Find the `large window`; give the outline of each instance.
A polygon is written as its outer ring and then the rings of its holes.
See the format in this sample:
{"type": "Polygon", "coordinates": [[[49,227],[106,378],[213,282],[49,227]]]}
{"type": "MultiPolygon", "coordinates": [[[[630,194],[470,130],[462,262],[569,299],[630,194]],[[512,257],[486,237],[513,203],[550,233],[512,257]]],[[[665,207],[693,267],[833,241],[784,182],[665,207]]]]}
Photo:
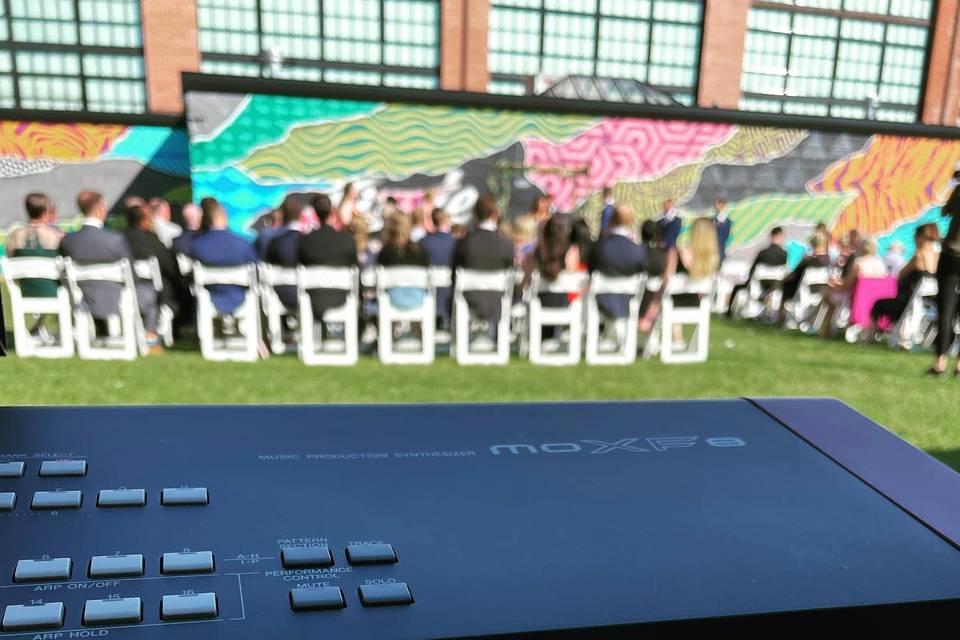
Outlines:
{"type": "Polygon", "coordinates": [[[933,8],[933,0],[797,0],[756,1],[749,14],[743,68],[741,109],[808,115],[877,119],[910,122],[917,121],[927,56],[930,21],[933,8]]]}
{"type": "Polygon", "coordinates": [[[11,108],[136,113],[145,111],[146,104],[139,0],[0,0],[0,108],[11,108]]]}
{"type": "Polygon", "coordinates": [[[577,75],[636,79],[665,90],[685,104],[692,104],[696,90],[703,11],[703,1],[694,0],[492,0],[489,24],[489,69],[491,73],[490,91],[502,93],[527,93],[533,91],[539,80],[555,80],[567,75],[577,75]]]}
{"type": "Polygon", "coordinates": [[[227,75],[270,76],[291,79],[345,83],[434,88],[438,86],[439,60],[440,0],[197,0],[202,72],[227,75]]]}

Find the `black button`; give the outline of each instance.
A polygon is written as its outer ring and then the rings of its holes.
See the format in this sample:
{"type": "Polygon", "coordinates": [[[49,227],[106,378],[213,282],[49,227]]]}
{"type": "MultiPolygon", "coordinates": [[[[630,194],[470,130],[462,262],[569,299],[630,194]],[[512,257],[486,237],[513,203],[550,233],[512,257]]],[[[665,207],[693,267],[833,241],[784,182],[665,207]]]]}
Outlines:
{"type": "Polygon", "coordinates": [[[333,566],[334,562],[331,553],[328,547],[290,547],[281,550],[281,558],[284,568],[323,567],[333,566]]]}
{"type": "Polygon", "coordinates": [[[346,549],[346,554],[348,561],[352,564],[387,564],[396,563],[398,559],[391,544],[363,544],[361,545],[348,545],[346,549]]]}
{"type": "Polygon", "coordinates": [[[366,607],[379,606],[404,605],[412,604],[414,601],[413,597],[406,583],[391,583],[387,584],[364,585],[359,587],[359,593],[362,605],[366,607]]]}
{"type": "Polygon", "coordinates": [[[289,595],[291,607],[294,611],[300,611],[344,608],[346,604],[341,589],[337,587],[321,587],[319,588],[310,588],[292,589],[289,595]]]}

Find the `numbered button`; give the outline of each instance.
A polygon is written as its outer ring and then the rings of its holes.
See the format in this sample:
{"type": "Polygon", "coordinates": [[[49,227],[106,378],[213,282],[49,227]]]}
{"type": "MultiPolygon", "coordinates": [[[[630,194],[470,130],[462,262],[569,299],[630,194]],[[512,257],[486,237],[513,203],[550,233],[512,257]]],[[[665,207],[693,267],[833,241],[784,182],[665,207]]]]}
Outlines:
{"type": "Polygon", "coordinates": [[[6,607],[1,623],[3,631],[20,631],[59,628],[63,626],[64,616],[64,604],[59,602],[36,605],[12,605],[6,607]]]}
{"type": "Polygon", "coordinates": [[[98,495],[97,506],[101,508],[124,507],[143,507],[146,503],[146,493],[144,489],[106,489],[99,491],[98,495]]]}
{"type": "Polygon", "coordinates": [[[142,603],[139,597],[87,600],[84,607],[83,620],[83,625],[96,625],[126,623],[139,623],[142,619],[142,603]]]}
{"type": "Polygon", "coordinates": [[[72,561],[69,557],[37,560],[27,559],[17,561],[14,576],[14,582],[31,582],[65,580],[70,578],[72,571],[72,561]]]}
{"type": "Polygon", "coordinates": [[[23,477],[25,466],[24,462],[18,461],[11,461],[9,462],[0,462],[0,478],[10,478],[23,477]]]}
{"type": "Polygon", "coordinates": [[[82,504],[82,495],[81,491],[38,491],[34,493],[30,509],[37,510],[70,509],[79,509],[82,504]]]}
{"type": "Polygon", "coordinates": [[[95,556],[91,558],[89,569],[89,578],[118,577],[135,577],[144,575],[144,557],[140,554],[127,554],[112,556],[95,556]]]}
{"type": "Polygon", "coordinates": [[[58,477],[85,476],[87,472],[87,462],[84,460],[63,460],[59,461],[45,461],[41,463],[39,475],[42,477],[58,477]]]}
{"type": "Polygon", "coordinates": [[[0,492],[0,512],[8,511],[12,511],[15,509],[17,498],[16,493],[12,492],[0,492]]]}
{"type": "Polygon", "coordinates": [[[213,618],[218,615],[218,605],[215,593],[200,593],[198,594],[168,595],[163,596],[161,604],[161,619],[166,620],[179,620],[213,618]]]}
{"type": "Polygon", "coordinates": [[[214,571],[214,559],[212,551],[204,551],[200,552],[190,552],[164,553],[161,560],[161,573],[166,574],[209,573],[214,571]]]}
{"type": "Polygon", "coordinates": [[[161,491],[161,505],[168,506],[203,505],[209,504],[209,496],[206,488],[198,487],[194,488],[166,488],[161,491]]]}

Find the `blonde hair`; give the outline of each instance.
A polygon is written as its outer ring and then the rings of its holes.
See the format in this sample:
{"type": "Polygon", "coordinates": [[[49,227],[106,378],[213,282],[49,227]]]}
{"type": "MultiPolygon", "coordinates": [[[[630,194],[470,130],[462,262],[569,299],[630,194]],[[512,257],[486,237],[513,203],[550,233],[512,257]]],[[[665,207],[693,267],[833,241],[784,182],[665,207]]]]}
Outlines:
{"type": "Polygon", "coordinates": [[[410,219],[407,215],[401,212],[397,212],[389,216],[385,222],[382,234],[382,240],[385,245],[390,245],[399,251],[403,250],[410,242],[410,234],[412,226],[410,219]]]}
{"type": "Polygon", "coordinates": [[[815,250],[823,250],[827,248],[829,244],[829,239],[827,235],[821,231],[817,231],[810,239],[811,248],[815,250]]]}
{"type": "Polygon", "coordinates": [[[532,243],[536,241],[538,233],[538,225],[536,219],[529,215],[524,215],[517,218],[513,223],[512,238],[515,243],[522,244],[532,243]]]}
{"type": "Polygon", "coordinates": [[[366,250],[368,245],[369,226],[366,220],[363,216],[356,216],[352,218],[349,228],[354,237],[358,252],[362,252],[366,250]]]}
{"type": "Polygon", "coordinates": [[[691,228],[688,247],[692,257],[692,263],[686,266],[690,277],[695,280],[707,277],[717,272],[720,260],[717,233],[711,218],[701,217],[695,220],[691,228]]]}
{"type": "Polygon", "coordinates": [[[862,240],[861,245],[861,255],[877,255],[878,251],[878,243],[874,238],[867,236],[862,240]]]}

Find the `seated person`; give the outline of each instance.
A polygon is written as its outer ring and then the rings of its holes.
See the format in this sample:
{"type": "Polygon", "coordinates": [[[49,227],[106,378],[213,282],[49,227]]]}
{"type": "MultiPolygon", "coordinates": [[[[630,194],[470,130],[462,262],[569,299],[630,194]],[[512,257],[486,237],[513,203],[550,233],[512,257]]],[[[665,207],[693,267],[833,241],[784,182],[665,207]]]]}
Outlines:
{"type": "MultiPolygon", "coordinates": [[[[457,268],[484,271],[499,271],[513,268],[513,244],[499,232],[497,223],[499,214],[494,198],[490,195],[484,195],[478,198],[474,211],[476,227],[467,233],[456,245],[453,262],[454,276],[457,268]]],[[[490,322],[493,327],[498,323],[501,315],[501,294],[497,292],[479,291],[465,292],[464,297],[472,313],[477,319],[490,322]]]]}
{"type": "Polygon", "coordinates": [[[159,304],[165,304],[176,312],[177,306],[174,278],[179,279],[179,270],[172,253],[161,241],[152,229],[152,218],[143,206],[132,206],[126,210],[127,226],[123,234],[130,248],[133,260],[149,260],[156,257],[160,268],[164,288],[159,294],[151,280],[137,278],[135,273],[138,302],[143,320],[148,345],[155,348],[160,344],[156,333],[159,304]]]}
{"type": "MultiPolygon", "coordinates": [[[[125,259],[131,261],[132,257],[129,246],[121,234],[103,228],[108,213],[104,198],[101,194],[93,191],[85,190],[79,194],[77,199],[78,207],[85,217],[79,230],[66,235],[61,241],[59,249],[61,255],[81,264],[113,263],[125,259]]],[[[93,318],[98,334],[106,333],[106,318],[119,314],[119,306],[123,285],[112,282],[85,282],[80,284],[85,306],[93,318]]]]}
{"type": "MultiPolygon", "coordinates": [[[[456,241],[451,232],[450,216],[442,208],[435,208],[430,215],[434,230],[419,243],[427,255],[429,266],[452,267],[456,241]]],[[[450,287],[441,287],[436,289],[436,313],[443,326],[449,325],[450,313],[449,315],[451,291],[450,287]]]]}
{"type": "MultiPolygon", "coordinates": [[[[28,221],[26,226],[15,229],[7,238],[6,251],[8,257],[57,257],[63,233],[51,224],[54,213],[52,202],[44,194],[34,193],[27,196],[25,203],[28,221]]],[[[20,289],[24,297],[34,298],[39,297],[56,297],[59,286],[58,281],[32,278],[19,280],[20,289]]]]}
{"type": "MultiPolygon", "coordinates": [[[[525,282],[529,282],[534,271],[538,272],[542,280],[549,282],[555,281],[562,272],[575,273],[580,269],[580,250],[578,245],[572,242],[565,216],[553,215],[544,223],[538,244],[525,265],[525,282]]],[[[541,306],[560,308],[569,306],[569,299],[566,293],[543,292],[539,294],[541,306]]]]}
{"type": "MultiPolygon", "coordinates": [[[[298,263],[309,266],[350,267],[358,266],[358,255],[355,241],[349,230],[339,231],[334,225],[339,225],[339,220],[328,195],[318,195],[313,202],[313,207],[317,215],[320,227],[303,236],[300,240],[298,251],[298,263]]],[[[345,304],[348,294],[344,291],[333,289],[312,289],[308,291],[314,316],[317,321],[322,319],[327,310],[338,308],[345,304]]]]}
{"type": "MultiPolygon", "coordinates": [[[[749,271],[747,281],[737,285],[733,288],[730,298],[731,303],[727,311],[727,316],[732,318],[733,310],[733,302],[740,291],[748,287],[758,266],[781,267],[786,265],[788,256],[783,247],[784,235],[782,227],[776,226],[770,231],[770,244],[758,253],[749,271]]],[[[761,299],[764,299],[780,282],[764,280],[760,282],[761,288],[761,299]]]]}
{"type": "Polygon", "coordinates": [[[939,230],[935,223],[917,226],[914,235],[916,250],[912,258],[903,266],[898,275],[896,298],[882,299],[875,302],[871,312],[872,321],[876,324],[880,317],[886,317],[893,325],[900,320],[911,298],[916,287],[924,277],[935,277],[939,260],[939,254],[937,247],[940,240],[939,230]]]}
{"type": "Polygon", "coordinates": [[[199,233],[202,215],[202,211],[199,206],[191,202],[183,205],[181,213],[184,220],[185,225],[181,234],[173,240],[173,249],[175,253],[186,255],[189,253],[189,247],[193,240],[199,233]]]}
{"type": "MultiPolygon", "coordinates": [[[[646,250],[634,242],[632,236],[633,215],[629,209],[622,205],[615,207],[608,221],[606,231],[592,248],[588,260],[589,271],[611,276],[632,276],[642,272],[646,261],[646,250]]],[[[629,304],[631,296],[626,294],[599,294],[596,299],[599,308],[608,318],[626,318],[629,314],[629,304]]]]}
{"type": "MultiPolygon", "coordinates": [[[[407,215],[401,212],[395,212],[387,218],[381,235],[382,247],[378,257],[378,264],[385,267],[398,266],[411,266],[424,267],[428,266],[428,257],[418,243],[411,241],[411,233],[412,229],[411,220],[407,215]]],[[[417,309],[421,307],[427,294],[425,289],[410,287],[394,287],[387,290],[392,305],[398,309],[405,310],[417,309]]]]}
{"type": "MultiPolygon", "coordinates": [[[[202,216],[201,225],[201,233],[191,242],[189,256],[206,266],[217,267],[228,267],[256,263],[258,258],[251,244],[242,237],[228,230],[228,220],[226,212],[216,199],[208,197],[201,201],[202,216]]],[[[244,301],[246,293],[246,287],[234,285],[213,285],[208,288],[213,303],[219,313],[225,315],[233,314],[244,301]]]]}
{"type": "MultiPolygon", "coordinates": [[[[299,201],[292,196],[288,195],[281,205],[282,218],[283,226],[279,232],[273,234],[263,257],[267,263],[283,267],[296,268],[299,256],[299,246],[302,235],[300,231],[300,220],[303,208],[299,201]]],[[[283,305],[289,309],[296,309],[298,303],[297,298],[297,287],[293,285],[282,285],[274,288],[283,305]]]]}
{"type": "Polygon", "coordinates": [[[782,297],[778,323],[782,325],[786,317],[785,305],[794,298],[805,273],[808,268],[829,268],[830,260],[828,253],[828,237],[825,233],[817,232],[812,237],[810,241],[811,247],[811,255],[804,257],[794,270],[785,277],[782,283],[782,297]]]}

